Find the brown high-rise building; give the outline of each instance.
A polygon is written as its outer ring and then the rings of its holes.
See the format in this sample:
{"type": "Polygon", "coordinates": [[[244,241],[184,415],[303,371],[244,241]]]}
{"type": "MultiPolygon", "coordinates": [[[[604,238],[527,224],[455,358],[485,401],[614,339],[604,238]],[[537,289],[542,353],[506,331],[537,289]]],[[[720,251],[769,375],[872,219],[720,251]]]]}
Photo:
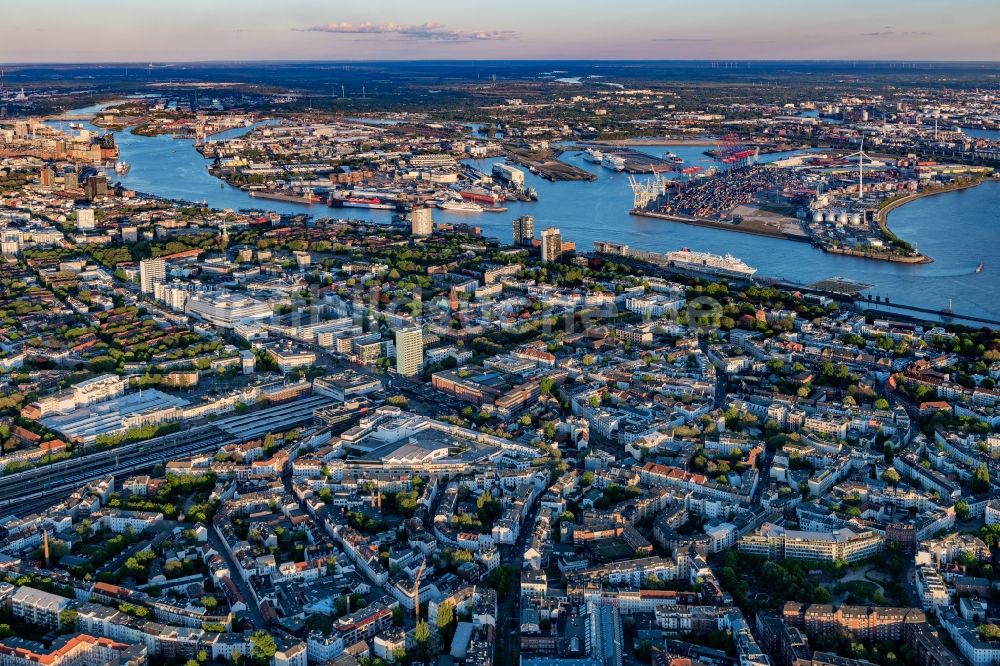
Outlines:
{"type": "Polygon", "coordinates": [[[106,177],[102,174],[88,176],[84,189],[88,199],[95,199],[95,198],[108,195],[108,182],[106,177]]]}

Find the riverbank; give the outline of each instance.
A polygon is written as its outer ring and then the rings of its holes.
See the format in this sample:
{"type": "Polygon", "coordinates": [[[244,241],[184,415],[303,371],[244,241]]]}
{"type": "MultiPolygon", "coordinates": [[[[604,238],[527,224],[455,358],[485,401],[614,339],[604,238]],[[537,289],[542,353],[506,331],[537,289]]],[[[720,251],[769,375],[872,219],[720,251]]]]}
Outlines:
{"type": "Polygon", "coordinates": [[[862,252],[848,248],[830,247],[826,247],[821,245],[820,249],[829,253],[888,262],[906,264],[928,264],[933,263],[933,259],[925,255],[920,254],[916,256],[903,256],[890,253],[868,253],[862,252]]]}
{"type": "Polygon", "coordinates": [[[812,244],[826,253],[900,264],[928,264],[934,261],[925,255],[903,256],[886,252],[868,253],[846,248],[832,247],[817,243],[807,235],[799,235],[766,225],[755,220],[745,220],[738,224],[699,218],[693,218],[633,209],[629,214],[708,228],[812,244]]]}
{"type": "Polygon", "coordinates": [[[631,209],[629,214],[637,216],[663,220],[707,228],[794,241],[808,244],[811,240],[805,235],[800,236],[788,233],[782,230],[762,225],[754,224],[752,220],[736,224],[700,218],[686,217],[646,211],[639,209],[631,209]]]}
{"type": "Polygon", "coordinates": [[[884,232],[889,232],[888,225],[888,215],[894,210],[908,203],[940,194],[959,191],[975,187],[989,180],[987,177],[981,179],[958,183],[930,191],[917,192],[889,202],[881,209],[877,211],[875,220],[878,225],[882,227],[884,232]]]}
{"type": "MultiPolygon", "coordinates": [[[[899,239],[888,227],[888,217],[891,212],[905,204],[936,195],[959,191],[975,187],[987,180],[983,178],[978,180],[965,181],[928,191],[918,192],[890,201],[875,213],[875,221],[885,236],[891,239],[899,239]]],[[[926,264],[933,263],[933,258],[919,253],[917,257],[903,257],[895,255],[888,255],[885,260],[909,264],[926,264]]],[[[850,250],[839,250],[837,253],[853,256],[868,256],[863,254],[858,254],[850,250]]]]}
{"type": "Polygon", "coordinates": [[[666,147],[673,146],[704,146],[709,147],[718,145],[718,139],[712,138],[679,138],[664,137],[660,138],[638,138],[607,140],[597,140],[584,142],[588,144],[608,146],[662,146],[666,147]]]}

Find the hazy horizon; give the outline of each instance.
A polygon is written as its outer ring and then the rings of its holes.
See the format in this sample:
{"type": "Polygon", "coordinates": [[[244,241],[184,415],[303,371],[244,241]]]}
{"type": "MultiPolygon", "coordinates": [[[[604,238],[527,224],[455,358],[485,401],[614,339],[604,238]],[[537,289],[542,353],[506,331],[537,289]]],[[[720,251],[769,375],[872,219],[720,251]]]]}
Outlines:
{"type": "Polygon", "coordinates": [[[0,27],[0,61],[10,64],[64,64],[299,61],[529,60],[648,61],[694,60],[787,61],[1000,62],[1000,44],[994,29],[1000,22],[1000,4],[981,0],[957,0],[947,6],[928,0],[888,0],[878,3],[847,0],[832,6],[772,0],[751,3],[729,0],[701,4],[666,0],[636,0],[620,6],[594,0],[538,2],[511,0],[501,6],[480,5],[473,12],[461,0],[430,0],[418,6],[401,0],[386,0],[346,6],[321,0],[301,0],[280,4],[262,0],[177,1],[168,4],[110,3],[111,9],[97,10],[72,0],[56,0],[43,4],[12,0],[3,7],[4,22],[0,27]]]}

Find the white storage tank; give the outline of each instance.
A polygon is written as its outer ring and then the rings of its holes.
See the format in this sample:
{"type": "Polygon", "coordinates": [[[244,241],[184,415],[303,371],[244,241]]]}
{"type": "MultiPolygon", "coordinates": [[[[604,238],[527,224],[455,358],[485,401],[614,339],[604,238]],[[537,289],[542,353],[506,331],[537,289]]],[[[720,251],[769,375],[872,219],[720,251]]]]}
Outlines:
{"type": "Polygon", "coordinates": [[[812,212],[812,222],[822,222],[824,217],[822,211],[817,210],[812,212]]]}
{"type": "Polygon", "coordinates": [[[851,224],[854,226],[860,226],[862,222],[862,215],[859,213],[853,213],[851,216],[851,224]]]}
{"type": "Polygon", "coordinates": [[[848,213],[842,210],[838,216],[838,223],[842,225],[847,224],[849,219],[848,213]]]}

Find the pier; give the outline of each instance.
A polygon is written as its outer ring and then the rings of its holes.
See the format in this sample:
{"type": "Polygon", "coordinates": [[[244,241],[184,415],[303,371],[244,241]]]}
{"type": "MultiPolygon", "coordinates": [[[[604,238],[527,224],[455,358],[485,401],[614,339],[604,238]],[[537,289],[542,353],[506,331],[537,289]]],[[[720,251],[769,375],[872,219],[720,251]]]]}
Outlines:
{"type": "Polygon", "coordinates": [[[1000,320],[997,320],[969,315],[964,315],[954,312],[949,309],[936,309],[904,304],[894,303],[887,300],[876,300],[876,298],[869,295],[863,295],[858,297],[857,301],[879,305],[891,308],[938,316],[943,318],[967,321],[984,324],[996,327],[1000,327],[1000,320]]]}
{"type": "Polygon", "coordinates": [[[589,149],[600,149],[602,154],[620,157],[625,163],[624,172],[629,173],[662,173],[668,171],[676,171],[679,165],[664,159],[627,146],[610,146],[599,144],[584,144],[564,147],[564,152],[582,152],[589,149]]]}

